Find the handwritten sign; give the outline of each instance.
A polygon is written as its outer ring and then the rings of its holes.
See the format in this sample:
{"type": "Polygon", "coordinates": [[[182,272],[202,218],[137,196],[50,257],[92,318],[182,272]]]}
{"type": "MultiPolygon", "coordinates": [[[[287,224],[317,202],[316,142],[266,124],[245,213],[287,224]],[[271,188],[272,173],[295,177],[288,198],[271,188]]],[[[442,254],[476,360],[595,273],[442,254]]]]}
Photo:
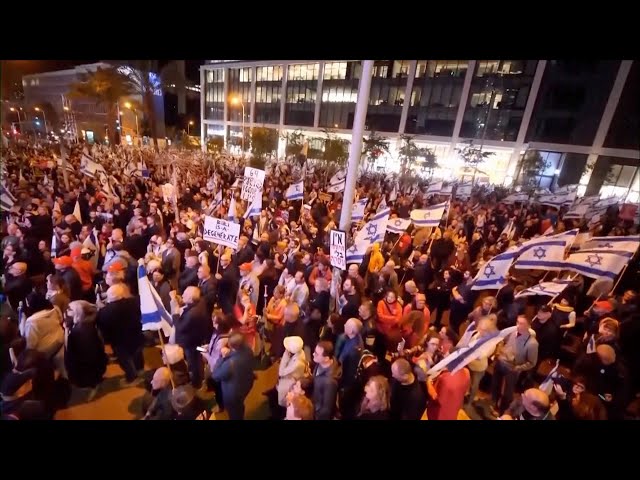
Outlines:
{"type": "Polygon", "coordinates": [[[208,216],[205,216],[203,235],[204,240],[221,245],[236,249],[238,248],[238,241],[240,234],[240,226],[239,224],[208,216]]]}
{"type": "Polygon", "coordinates": [[[265,178],[265,171],[249,167],[245,167],[244,176],[241,193],[241,199],[251,202],[255,197],[262,190],[265,178]]]}
{"type": "Polygon", "coordinates": [[[332,199],[332,195],[324,192],[320,192],[319,195],[319,200],[325,202],[331,201],[332,199]]]}
{"type": "Polygon", "coordinates": [[[346,271],[346,234],[344,231],[336,230],[330,230],[330,261],[332,266],[346,271]]]}

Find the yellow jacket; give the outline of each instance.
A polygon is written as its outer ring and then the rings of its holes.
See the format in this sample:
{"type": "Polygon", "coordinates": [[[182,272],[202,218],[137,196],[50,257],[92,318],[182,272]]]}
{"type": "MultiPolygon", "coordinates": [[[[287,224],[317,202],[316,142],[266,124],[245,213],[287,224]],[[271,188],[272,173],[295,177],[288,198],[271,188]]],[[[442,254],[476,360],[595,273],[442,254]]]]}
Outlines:
{"type": "Polygon", "coordinates": [[[377,273],[385,264],[383,255],[380,252],[380,246],[378,243],[374,243],[372,252],[370,258],[369,265],[368,269],[370,273],[377,273]]]}

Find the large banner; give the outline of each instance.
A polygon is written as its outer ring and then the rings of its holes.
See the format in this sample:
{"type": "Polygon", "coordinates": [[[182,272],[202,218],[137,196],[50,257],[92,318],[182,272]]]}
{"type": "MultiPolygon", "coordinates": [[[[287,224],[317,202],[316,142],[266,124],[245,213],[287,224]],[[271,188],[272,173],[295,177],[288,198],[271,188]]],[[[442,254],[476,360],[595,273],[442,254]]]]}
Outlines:
{"type": "Polygon", "coordinates": [[[205,216],[205,221],[203,235],[204,240],[214,243],[232,248],[237,250],[240,233],[240,224],[221,219],[208,216],[205,216]]]}
{"type": "Polygon", "coordinates": [[[265,171],[249,167],[245,167],[244,176],[241,193],[241,199],[246,200],[251,203],[257,194],[262,191],[265,178],[265,171]]]}

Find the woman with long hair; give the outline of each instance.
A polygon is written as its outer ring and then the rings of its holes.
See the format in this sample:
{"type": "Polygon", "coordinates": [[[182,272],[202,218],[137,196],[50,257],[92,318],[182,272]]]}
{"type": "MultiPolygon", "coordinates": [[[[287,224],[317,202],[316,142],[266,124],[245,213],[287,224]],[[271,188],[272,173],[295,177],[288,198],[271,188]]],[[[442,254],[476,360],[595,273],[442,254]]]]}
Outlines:
{"type": "Polygon", "coordinates": [[[365,396],[360,407],[360,412],[356,419],[360,420],[389,420],[390,396],[390,388],[388,380],[384,376],[376,375],[369,379],[364,388],[365,396]]]}
{"type": "Polygon", "coordinates": [[[234,312],[236,319],[240,324],[239,331],[244,334],[246,342],[254,353],[256,354],[257,341],[256,316],[256,308],[254,304],[252,304],[248,293],[244,292],[241,295],[240,302],[234,306],[234,312]]]}
{"type": "Polygon", "coordinates": [[[556,418],[559,420],[606,420],[607,416],[606,409],[598,397],[586,391],[586,379],[577,375],[573,380],[570,391],[565,391],[561,385],[556,383],[554,385],[554,389],[557,399],[559,409],[556,418]]]}

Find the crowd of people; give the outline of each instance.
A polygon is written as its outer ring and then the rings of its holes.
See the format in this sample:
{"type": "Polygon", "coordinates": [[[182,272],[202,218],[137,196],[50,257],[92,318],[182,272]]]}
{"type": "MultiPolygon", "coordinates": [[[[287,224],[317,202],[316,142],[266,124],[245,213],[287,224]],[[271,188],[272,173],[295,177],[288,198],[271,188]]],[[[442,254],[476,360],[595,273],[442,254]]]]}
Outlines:
{"type": "MultiPolygon", "coordinates": [[[[89,402],[101,385],[111,356],[125,373],[120,386],[142,385],[145,378],[144,348],[160,343],[164,366],[153,372],[144,403],[143,419],[207,419],[224,410],[232,420],[245,418],[245,399],[255,385],[255,369],[275,364],[278,380],[264,395],[273,420],[383,420],[456,419],[487,404],[486,419],[637,419],[640,387],[640,296],[632,284],[639,266],[634,256],[614,291],[598,289],[598,280],[572,274],[572,284],[548,304],[549,297],[517,295],[550,274],[543,270],[517,270],[498,291],[473,290],[474,278],[485,263],[514,244],[549,231],[561,232],[575,228],[600,236],[637,234],[638,226],[620,218],[615,204],[595,223],[563,219],[566,208],[503,202],[505,193],[476,186],[469,198],[453,198],[438,228],[408,227],[402,234],[387,232],[383,240],[370,245],[363,259],[341,271],[330,267],[329,231],[340,226],[342,194],[326,195],[327,180],[336,171],[318,164],[312,170],[303,156],[267,166],[262,192],[262,210],[257,216],[244,215],[250,205],[239,197],[245,159],[189,153],[158,154],[148,149],[45,145],[14,143],[3,154],[3,186],[16,201],[2,213],[2,289],[0,379],[1,406],[3,419],[53,418],[57,409],[64,408],[73,388],[87,390],[89,402]],[[143,267],[173,325],[172,332],[143,332],[138,267],[143,267]],[[430,369],[455,352],[509,327],[516,327],[494,350],[459,369],[445,369],[431,376],[430,369]],[[235,220],[241,227],[237,250],[203,240],[204,215],[235,220]],[[86,155],[104,168],[105,175],[88,175],[81,165],[86,155]],[[304,198],[295,200],[285,198],[290,183],[304,182],[304,198]],[[539,386],[558,360],[552,391],[539,386]],[[175,195],[167,197],[162,185],[172,182],[175,195]],[[203,392],[214,392],[215,404],[203,401],[203,392]]],[[[446,200],[425,194],[422,180],[366,173],[357,180],[356,199],[368,199],[363,221],[353,223],[350,236],[384,205],[391,209],[391,218],[409,219],[411,211],[446,200]]]]}

